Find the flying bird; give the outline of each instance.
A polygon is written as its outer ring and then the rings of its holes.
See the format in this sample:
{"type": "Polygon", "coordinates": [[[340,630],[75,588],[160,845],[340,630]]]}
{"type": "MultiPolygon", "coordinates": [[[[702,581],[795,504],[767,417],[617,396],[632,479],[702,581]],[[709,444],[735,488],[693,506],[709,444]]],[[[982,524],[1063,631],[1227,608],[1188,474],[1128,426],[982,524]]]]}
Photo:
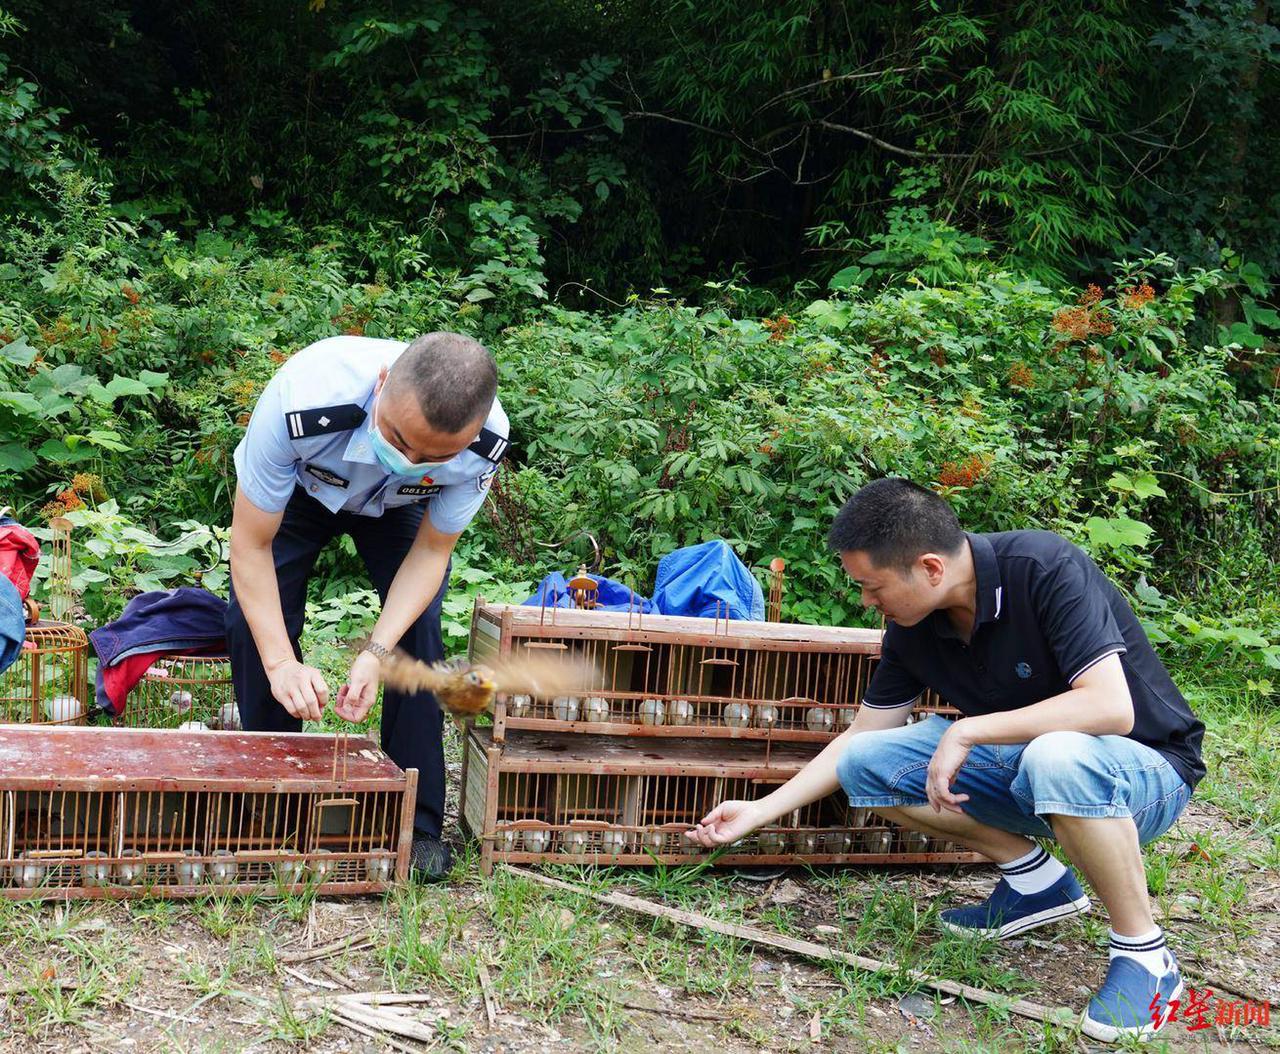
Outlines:
{"type": "Polygon", "coordinates": [[[405,692],[431,691],[445,708],[456,717],[467,717],[489,710],[498,692],[550,697],[587,690],[598,673],[590,663],[563,653],[553,656],[524,652],[508,656],[495,656],[482,665],[458,659],[428,664],[394,648],[381,662],[383,682],[390,687],[405,692]]]}

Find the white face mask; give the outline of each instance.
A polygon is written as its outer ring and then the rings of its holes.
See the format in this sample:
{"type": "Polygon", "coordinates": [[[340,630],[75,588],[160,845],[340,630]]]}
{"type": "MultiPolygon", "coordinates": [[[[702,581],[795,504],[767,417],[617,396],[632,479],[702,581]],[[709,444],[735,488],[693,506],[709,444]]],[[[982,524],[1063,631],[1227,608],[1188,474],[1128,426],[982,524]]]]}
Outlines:
{"type": "Polygon", "coordinates": [[[375,423],[380,400],[380,396],[375,402],[370,419],[370,441],[375,456],[382,467],[391,475],[410,476],[419,476],[428,475],[433,471],[443,466],[446,462],[430,463],[411,463],[406,456],[388,440],[375,423]]]}

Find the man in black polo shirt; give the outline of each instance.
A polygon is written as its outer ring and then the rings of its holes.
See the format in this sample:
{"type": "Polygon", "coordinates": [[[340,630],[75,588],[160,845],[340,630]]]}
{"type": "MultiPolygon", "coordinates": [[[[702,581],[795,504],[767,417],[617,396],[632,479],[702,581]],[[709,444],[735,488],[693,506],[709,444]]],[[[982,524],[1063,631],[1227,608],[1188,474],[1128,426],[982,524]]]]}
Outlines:
{"type": "Polygon", "coordinates": [[[941,924],[952,932],[1005,938],[1088,911],[1091,903],[1072,873],[1033,840],[1054,837],[1103,902],[1111,921],[1110,963],[1105,981],[1084,1012],[1083,1031],[1096,1038],[1146,1037],[1163,1024],[1183,988],[1178,966],[1151,914],[1139,845],[1158,837],[1177,819],[1204,771],[1199,749],[1204,730],[1159,661],[1129,604],[1086,554],[1055,533],[1031,531],[966,535],[944,499],[906,480],[884,479],[860,489],[838,513],[829,539],[864,600],[888,619],[883,656],[852,726],[789,782],[758,802],[721,802],[689,836],[707,847],[725,844],[843,786],[852,807],[869,808],[903,826],[972,848],[996,862],[1002,877],[985,903],[942,911],[941,924]],[[925,688],[934,689],[964,715],[955,722],[936,716],[908,725],[911,707],[925,688]]]}

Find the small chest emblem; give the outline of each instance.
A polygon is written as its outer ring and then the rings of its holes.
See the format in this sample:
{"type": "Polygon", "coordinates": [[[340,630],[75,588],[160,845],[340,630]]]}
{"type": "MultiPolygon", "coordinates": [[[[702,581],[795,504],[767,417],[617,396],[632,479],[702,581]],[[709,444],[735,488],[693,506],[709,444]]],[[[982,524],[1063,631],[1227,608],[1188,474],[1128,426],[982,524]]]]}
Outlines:
{"type": "Polygon", "coordinates": [[[1029,679],[1033,673],[1032,667],[1026,661],[1017,663],[1015,667],[1015,671],[1018,677],[1022,679],[1029,679]]]}

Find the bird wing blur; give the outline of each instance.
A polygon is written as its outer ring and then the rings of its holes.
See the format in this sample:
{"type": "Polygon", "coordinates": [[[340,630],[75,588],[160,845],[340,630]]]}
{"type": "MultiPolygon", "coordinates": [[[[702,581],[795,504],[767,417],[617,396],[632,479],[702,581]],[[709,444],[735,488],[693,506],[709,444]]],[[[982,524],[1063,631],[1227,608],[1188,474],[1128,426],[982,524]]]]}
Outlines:
{"type": "Polygon", "coordinates": [[[546,697],[587,690],[596,671],[590,664],[562,653],[554,657],[526,652],[508,657],[495,657],[484,664],[472,664],[461,659],[429,664],[396,649],[381,662],[383,682],[394,689],[406,692],[431,691],[445,708],[455,715],[468,716],[484,712],[492,707],[496,693],[523,693],[546,697]]]}

